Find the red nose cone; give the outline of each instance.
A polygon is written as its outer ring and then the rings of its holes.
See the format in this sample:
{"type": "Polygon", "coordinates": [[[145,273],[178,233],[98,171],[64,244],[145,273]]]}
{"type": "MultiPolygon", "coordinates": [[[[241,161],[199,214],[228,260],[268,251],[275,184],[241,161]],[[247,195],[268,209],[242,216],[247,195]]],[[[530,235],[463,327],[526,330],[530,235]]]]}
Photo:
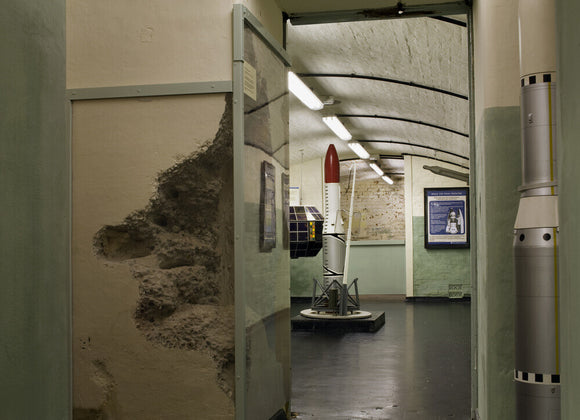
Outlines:
{"type": "Polygon", "coordinates": [[[340,176],[340,169],[338,155],[335,148],[333,144],[330,144],[327,151],[325,161],[325,183],[338,183],[340,176]]]}

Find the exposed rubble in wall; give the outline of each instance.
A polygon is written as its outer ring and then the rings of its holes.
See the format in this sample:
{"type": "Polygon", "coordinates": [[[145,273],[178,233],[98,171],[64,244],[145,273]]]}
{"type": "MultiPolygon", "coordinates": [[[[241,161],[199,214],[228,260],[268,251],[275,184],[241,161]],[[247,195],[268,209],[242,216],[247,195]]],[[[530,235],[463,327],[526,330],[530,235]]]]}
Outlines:
{"type": "Polygon", "coordinates": [[[233,201],[232,118],[231,99],[228,95],[226,108],[215,138],[209,141],[198,151],[158,175],[156,192],[146,208],[132,213],[119,225],[102,227],[94,238],[94,246],[98,256],[110,261],[129,265],[134,277],[139,283],[139,298],[134,316],[137,328],[151,341],[164,347],[207,352],[215,362],[218,372],[217,383],[233,400],[234,380],[233,239],[233,201]]]}

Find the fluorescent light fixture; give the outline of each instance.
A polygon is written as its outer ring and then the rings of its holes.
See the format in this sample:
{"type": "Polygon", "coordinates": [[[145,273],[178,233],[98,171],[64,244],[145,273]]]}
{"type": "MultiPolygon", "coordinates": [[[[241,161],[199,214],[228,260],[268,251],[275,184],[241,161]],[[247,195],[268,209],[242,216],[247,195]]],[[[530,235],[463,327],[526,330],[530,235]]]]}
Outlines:
{"type": "Polygon", "coordinates": [[[383,175],[382,178],[386,183],[387,181],[387,183],[392,185],[393,184],[393,180],[386,175],[383,175]]]}
{"type": "Polygon", "coordinates": [[[375,163],[369,163],[369,165],[379,176],[383,176],[384,174],[384,173],[380,167],[375,163]]]}
{"type": "Polygon", "coordinates": [[[292,72],[288,72],[288,87],[291,92],[305,105],[309,108],[313,110],[318,110],[322,109],[324,105],[316,95],[292,72]]]}
{"type": "Polygon", "coordinates": [[[345,140],[351,140],[352,136],[336,116],[332,116],[328,117],[323,117],[323,121],[340,139],[345,140]]]}
{"type": "Polygon", "coordinates": [[[364,148],[361,144],[355,141],[350,141],[349,140],[348,145],[361,159],[369,159],[370,155],[364,148]]]}

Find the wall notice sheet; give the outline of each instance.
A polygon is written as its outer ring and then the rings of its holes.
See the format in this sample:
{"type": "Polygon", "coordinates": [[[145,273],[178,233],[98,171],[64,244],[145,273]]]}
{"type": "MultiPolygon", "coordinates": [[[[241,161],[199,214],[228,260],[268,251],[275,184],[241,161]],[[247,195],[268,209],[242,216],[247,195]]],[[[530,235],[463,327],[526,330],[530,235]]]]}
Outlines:
{"type": "Polygon", "coordinates": [[[465,188],[425,188],[424,192],[425,200],[425,248],[469,248],[469,188],[465,188]]]}

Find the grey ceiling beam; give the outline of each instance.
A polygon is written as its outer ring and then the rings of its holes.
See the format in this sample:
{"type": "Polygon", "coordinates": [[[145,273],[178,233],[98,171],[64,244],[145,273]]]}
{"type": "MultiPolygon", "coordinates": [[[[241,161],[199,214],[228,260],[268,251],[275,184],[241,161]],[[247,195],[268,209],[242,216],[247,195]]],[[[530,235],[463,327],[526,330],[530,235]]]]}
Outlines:
{"type": "Polygon", "coordinates": [[[451,18],[444,16],[436,16],[430,18],[441,21],[459,26],[463,27],[467,27],[467,22],[463,22],[463,21],[451,18]]]}
{"type": "Polygon", "coordinates": [[[423,89],[451,96],[462,99],[468,100],[468,96],[436,87],[420,84],[410,81],[406,81],[397,79],[366,75],[360,75],[352,73],[351,74],[339,73],[297,73],[298,76],[302,78],[350,78],[357,79],[372,80],[403,85],[409,86],[414,88],[423,89]]]}
{"type": "Polygon", "coordinates": [[[446,168],[438,166],[423,165],[423,168],[437,175],[460,180],[469,183],[469,173],[467,173],[456,171],[446,168]]]}
{"type": "Polygon", "coordinates": [[[423,17],[431,17],[464,14],[468,12],[471,2],[467,0],[435,4],[417,5],[407,5],[403,2],[399,2],[396,6],[373,9],[363,9],[323,12],[299,13],[291,13],[287,16],[293,25],[302,25],[344,22],[406,18],[423,17]]]}
{"type": "MultiPolygon", "coordinates": [[[[403,153],[400,155],[390,155],[380,154],[378,159],[383,159],[387,160],[392,159],[404,159],[404,156],[409,155],[407,156],[421,157],[430,159],[449,164],[462,168],[470,170],[468,166],[458,164],[458,163],[443,159],[435,157],[425,155],[409,153],[403,153]]],[[[342,162],[345,161],[353,161],[360,160],[360,158],[348,158],[339,160],[342,162]]],[[[390,172],[393,174],[399,174],[401,173],[390,172]]]]}
{"type": "Polygon", "coordinates": [[[437,152],[444,153],[462,159],[469,160],[469,157],[452,152],[442,149],[426,145],[416,143],[408,142],[393,140],[366,140],[356,139],[360,143],[378,143],[395,144],[416,147],[431,150],[437,152]]]}
{"type": "Polygon", "coordinates": [[[381,115],[363,114],[341,114],[337,113],[336,116],[338,117],[353,118],[366,118],[383,119],[399,121],[414,124],[421,125],[445,131],[468,138],[469,134],[438,125],[417,120],[399,117],[381,115]]]}
{"type": "Polygon", "coordinates": [[[441,162],[446,163],[465,169],[470,170],[469,166],[462,165],[455,162],[431,156],[419,154],[409,153],[403,153],[400,155],[405,156],[409,156],[420,157],[435,160],[441,162]]]}

